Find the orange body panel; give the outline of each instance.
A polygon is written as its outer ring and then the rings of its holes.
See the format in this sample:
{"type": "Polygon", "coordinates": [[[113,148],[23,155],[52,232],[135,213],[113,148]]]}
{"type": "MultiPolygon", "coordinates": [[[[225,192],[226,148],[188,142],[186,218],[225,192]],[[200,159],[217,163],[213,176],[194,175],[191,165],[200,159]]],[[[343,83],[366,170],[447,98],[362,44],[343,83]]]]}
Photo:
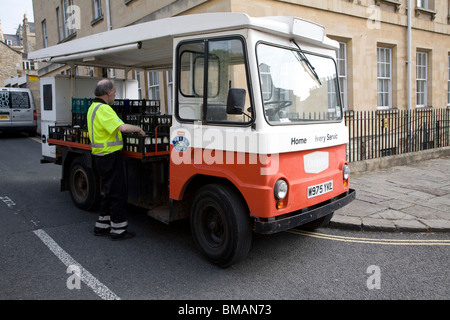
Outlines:
{"type": "Polygon", "coordinates": [[[250,210],[250,216],[262,218],[269,218],[285,214],[315,205],[344,193],[349,189],[348,184],[343,184],[342,168],[346,161],[346,153],[345,144],[321,149],[285,153],[274,156],[262,157],[252,154],[239,154],[232,152],[221,152],[189,148],[184,154],[174,150],[172,145],[171,154],[172,160],[170,164],[170,197],[175,200],[181,200],[189,181],[197,175],[213,176],[227,179],[237,187],[244,198],[250,210]],[[329,152],[329,163],[328,168],[318,174],[305,173],[303,156],[318,151],[329,152]],[[279,178],[287,181],[289,187],[283,209],[276,209],[277,201],[274,196],[274,185],[279,178]],[[333,191],[310,199],[307,196],[307,187],[333,180],[333,191]],[[180,161],[181,156],[184,161],[180,161]]]}

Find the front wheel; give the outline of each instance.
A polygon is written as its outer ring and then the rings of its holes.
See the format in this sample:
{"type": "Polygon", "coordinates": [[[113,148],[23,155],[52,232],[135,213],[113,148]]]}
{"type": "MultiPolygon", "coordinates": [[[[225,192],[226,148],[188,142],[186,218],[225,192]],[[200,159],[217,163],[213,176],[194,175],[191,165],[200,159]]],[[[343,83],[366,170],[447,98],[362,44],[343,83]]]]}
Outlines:
{"type": "Polygon", "coordinates": [[[227,267],[238,262],[246,257],[251,247],[252,233],[248,211],[242,199],[233,190],[226,186],[221,184],[211,184],[203,187],[196,194],[191,211],[191,229],[194,241],[201,253],[205,256],[213,263],[221,267],[227,267]]]}

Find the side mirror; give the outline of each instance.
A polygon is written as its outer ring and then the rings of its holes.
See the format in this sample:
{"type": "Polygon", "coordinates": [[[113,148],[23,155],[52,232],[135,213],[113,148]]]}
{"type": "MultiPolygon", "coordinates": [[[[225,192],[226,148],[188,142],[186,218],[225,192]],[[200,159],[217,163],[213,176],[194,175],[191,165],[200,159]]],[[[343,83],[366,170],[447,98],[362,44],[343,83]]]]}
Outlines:
{"type": "Polygon", "coordinates": [[[246,90],[245,89],[235,88],[230,88],[228,92],[227,105],[227,114],[243,114],[244,112],[246,94],[246,90]]]}

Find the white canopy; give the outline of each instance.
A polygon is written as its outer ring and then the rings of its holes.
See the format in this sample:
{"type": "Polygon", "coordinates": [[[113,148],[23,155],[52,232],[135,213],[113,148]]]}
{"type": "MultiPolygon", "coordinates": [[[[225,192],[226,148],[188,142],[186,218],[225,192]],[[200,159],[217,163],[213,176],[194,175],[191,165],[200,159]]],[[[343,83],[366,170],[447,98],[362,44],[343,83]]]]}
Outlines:
{"type": "Polygon", "coordinates": [[[173,38],[190,35],[249,28],[296,39],[302,42],[312,43],[324,47],[336,49],[336,42],[325,37],[324,28],[314,23],[293,17],[270,17],[254,18],[242,13],[206,13],[200,14],[172,17],[134,25],[92,35],[29,53],[29,59],[48,62],[128,69],[154,69],[166,67],[170,69],[173,59],[173,38]]]}

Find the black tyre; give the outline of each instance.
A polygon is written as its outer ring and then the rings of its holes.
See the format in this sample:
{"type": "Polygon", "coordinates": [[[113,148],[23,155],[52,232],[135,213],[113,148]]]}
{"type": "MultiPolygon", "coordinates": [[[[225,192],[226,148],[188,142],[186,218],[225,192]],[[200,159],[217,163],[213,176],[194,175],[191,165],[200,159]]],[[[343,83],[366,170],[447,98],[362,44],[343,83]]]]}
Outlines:
{"type": "Polygon", "coordinates": [[[87,167],[83,162],[81,158],[78,158],[73,160],[70,167],[69,188],[72,200],[77,207],[84,210],[93,210],[97,208],[100,200],[100,185],[99,180],[94,173],[92,169],[87,167]]]}
{"type": "Polygon", "coordinates": [[[252,238],[252,231],[248,211],[241,198],[231,189],[225,185],[217,184],[211,184],[203,187],[196,194],[191,211],[191,229],[194,240],[199,250],[210,261],[220,267],[227,267],[232,265],[245,258],[250,250],[252,238]]]}

